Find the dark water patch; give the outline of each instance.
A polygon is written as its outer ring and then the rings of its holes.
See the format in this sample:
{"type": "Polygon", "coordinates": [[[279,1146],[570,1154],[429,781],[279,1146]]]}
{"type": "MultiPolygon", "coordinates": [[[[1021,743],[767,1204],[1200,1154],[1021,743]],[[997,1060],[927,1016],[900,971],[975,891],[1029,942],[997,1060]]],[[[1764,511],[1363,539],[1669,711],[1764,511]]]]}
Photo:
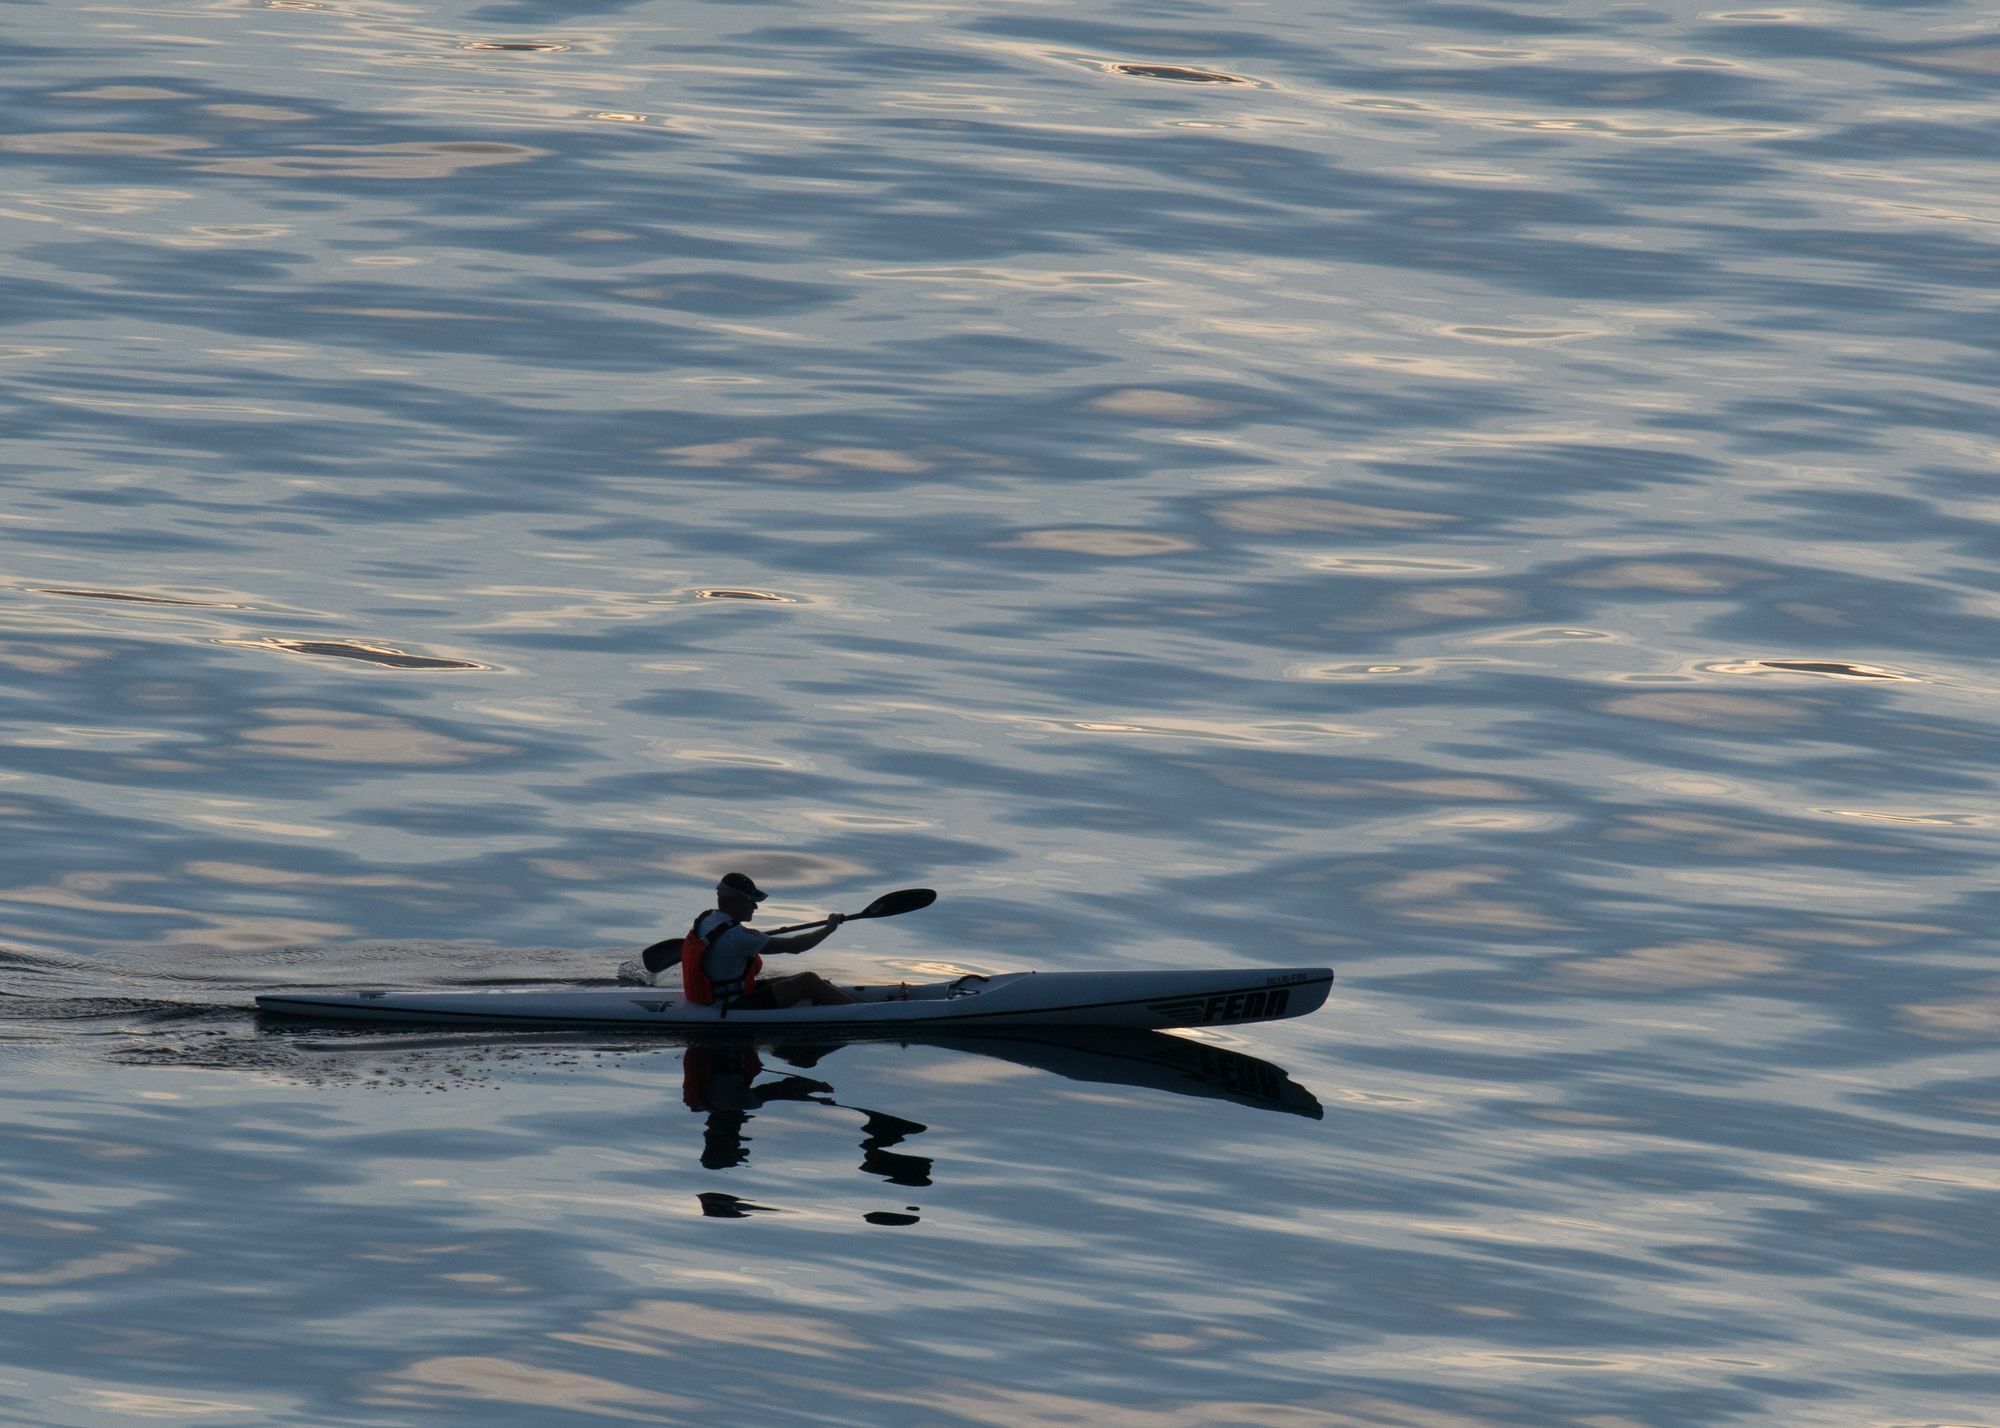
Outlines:
{"type": "MultiPolygon", "coordinates": [[[[1829,566],[1783,563],[1746,557],[1722,561],[1693,552],[1662,549],[1657,555],[1554,567],[1535,585],[1541,598],[1570,616],[1584,614],[1588,603],[1703,600],[1716,604],[1716,613],[1695,627],[1703,634],[1745,644],[1824,643],[1832,630],[1849,645],[1924,654],[1951,664],[1963,650],[1983,647],[1992,637],[1994,621],[1967,608],[1967,603],[1927,582],[1846,571],[1829,566]],[[1590,592],[1587,601],[1563,592],[1590,592]]],[[[1845,520],[1864,520],[1874,497],[1797,501],[1845,520]]]]}
{"type": "Polygon", "coordinates": [[[1807,138],[1795,138],[1775,141],[1772,146],[1816,157],[1878,161],[1901,159],[1979,163],[1991,155],[1992,125],[1979,123],[1959,124],[1913,118],[1850,124],[1807,138]]]}
{"type": "Polygon", "coordinates": [[[697,598],[708,600],[760,601],[784,604],[800,604],[799,597],[784,595],[776,592],[759,590],[722,588],[708,588],[695,591],[697,598]]]}
{"type": "Polygon", "coordinates": [[[36,593],[82,598],[149,604],[227,609],[248,609],[253,607],[232,603],[113,591],[43,587],[29,587],[36,593]]]}
{"type": "Polygon", "coordinates": [[[696,1197],[704,1217],[726,1219],[743,1219],[755,1214],[783,1213],[779,1207],[760,1204],[725,1192],[708,1191],[699,1193],[696,1197]]]}
{"type": "Polygon", "coordinates": [[[212,642],[234,648],[267,649],[301,655],[352,660],[383,668],[405,670],[490,671],[493,666],[461,659],[413,654],[391,646],[351,641],[304,640],[270,637],[258,640],[234,639],[218,639],[212,642]]]}
{"type": "Polygon", "coordinates": [[[1948,795],[1954,785],[1953,766],[1961,768],[1955,787],[1964,792],[1963,769],[1978,764],[1994,736],[1978,719],[1909,716],[1887,693],[1857,700],[1851,690],[1797,687],[1780,694],[1715,693],[1685,688],[1611,692],[1601,685],[1578,684],[1561,693],[1550,690],[1556,707],[1513,732],[1520,743],[1543,749],[1597,750],[1635,768],[1677,765],[1690,758],[1718,777],[1748,775],[1762,767],[1759,785],[1772,769],[1767,747],[1773,740],[1810,742],[1814,747],[1785,761],[1783,785],[1812,803],[1836,798],[1858,786],[1948,795]]]}
{"type": "Polygon", "coordinates": [[[1837,631],[1843,643],[1853,647],[1896,652],[1906,658],[1951,664],[1965,651],[1986,648],[2000,631],[2000,623],[1950,592],[1916,579],[1873,578],[1828,567],[1786,569],[1784,582],[1760,586],[1755,598],[1721,611],[1703,625],[1704,632],[1737,644],[1824,644],[1829,631],[1837,631]]]}
{"type": "MultiPolygon", "coordinates": [[[[216,558],[240,555],[247,543],[240,537],[216,537],[180,530],[159,529],[107,530],[99,526],[45,529],[38,532],[39,539],[51,548],[125,558],[139,551],[150,550],[160,554],[198,555],[216,558]]],[[[88,504],[150,505],[147,499],[99,503],[71,496],[56,499],[88,504]]]]}
{"type": "Polygon", "coordinates": [[[1102,51],[1270,55],[1283,54],[1283,39],[1267,31],[1204,26],[1125,22],[1117,19],[1084,19],[1054,12],[980,17],[963,27],[972,33],[1054,42],[1102,51]]]}
{"type": "Polygon", "coordinates": [[[103,130],[43,131],[0,137],[0,150],[44,160],[69,159],[83,161],[138,160],[170,159],[209,147],[203,141],[189,137],[103,130]]]}
{"type": "Polygon", "coordinates": [[[1120,560],[1149,558],[1186,553],[1197,549],[1193,542],[1178,536],[1148,531],[1097,527],[1079,528],[1030,529],[1017,532],[1007,540],[984,543],[991,549],[1037,552],[1095,563],[1105,559],[1120,560]]]}
{"type": "Polygon", "coordinates": [[[1705,206],[1728,205],[1735,212],[1738,204],[1751,204],[1760,209],[1772,202],[1767,191],[1779,183],[1787,169],[1778,159],[1754,153],[1722,153],[1710,148],[1681,151],[1648,146],[1643,152],[1596,155],[1577,161],[1575,171],[1621,195],[1700,193],[1705,206]],[[1742,190],[1732,197],[1730,190],[1742,190]]]}
{"type": "Polygon", "coordinates": [[[917,1211],[921,1208],[917,1206],[906,1206],[908,1213],[885,1211],[874,1211],[864,1214],[862,1218],[867,1223],[880,1226],[904,1226],[918,1224],[921,1218],[917,1211]]]}
{"type": "Polygon", "coordinates": [[[1850,679],[1908,681],[1910,676],[1870,666],[1833,661],[1789,660],[1762,660],[1755,663],[1761,668],[1850,679]]]}
{"type": "Polygon", "coordinates": [[[1101,366],[1116,360],[1109,354],[1078,343],[1057,342],[1044,337],[958,331],[950,335],[878,345],[870,355],[883,395],[901,395],[891,384],[900,377],[951,370],[963,375],[978,373],[997,379],[1009,376],[1049,378],[1055,374],[1101,366]]]}
{"type": "Polygon", "coordinates": [[[1019,71],[1019,66],[972,46],[894,43],[879,37],[884,32],[867,25],[828,26],[803,24],[755,28],[742,34],[742,53],[753,58],[777,50],[815,55],[817,62],[796,67],[787,77],[787,86],[794,94],[819,96],[848,89],[867,79],[888,81],[897,91],[921,89],[923,80],[958,79],[1004,83],[1019,71]]]}
{"type": "MultiPolygon", "coordinates": [[[[1226,602],[1170,604],[1143,598],[1097,598],[1068,605],[1069,618],[1107,635],[1115,631],[1156,630],[1169,623],[1188,637],[1216,640],[1233,646],[1317,655],[1336,647],[1354,658],[1393,651],[1405,640],[1502,630],[1561,617],[1563,602],[1551,598],[1544,585],[1523,579],[1383,582],[1309,570],[1292,579],[1239,583],[1226,602]]],[[[1290,690],[1273,680],[1270,695],[1286,703],[1342,700],[1329,687],[1337,681],[1301,682],[1290,690]]],[[[1113,676],[1138,673],[1143,666],[1130,660],[1101,660],[1105,672],[1113,676]]],[[[999,637],[1003,629],[984,625],[963,628],[966,636],[999,637]]],[[[1149,662],[1158,677],[1169,676],[1171,659],[1157,656],[1149,662]]],[[[1186,676],[1189,688],[1212,677],[1198,670],[1186,676]]],[[[1031,684],[1039,681],[1024,669],[1022,677],[1031,684]]]]}
{"type": "Polygon", "coordinates": [[[1463,523],[1458,514],[1405,504],[1380,504],[1380,497],[1397,500],[1397,493],[1385,485],[1365,487],[1343,485],[1338,496],[1322,494],[1319,487],[1230,498],[1211,504],[1204,513],[1208,519],[1227,530],[1254,537],[1307,538],[1318,541],[1342,538],[1378,541],[1422,534],[1440,535],[1463,523]]]}
{"type": "Polygon", "coordinates": [[[1429,461],[1384,461],[1372,464],[1375,477],[1391,489],[1484,490],[1490,495],[1475,508],[1452,513],[1460,527],[1477,530],[1504,529],[1508,523],[1552,517],[1569,503],[1595,492],[1610,493],[1692,486],[1715,475],[1719,467],[1711,460],[1684,452],[1662,450],[1651,445],[1622,446],[1587,441],[1558,443],[1512,443],[1469,455],[1429,461]]]}
{"type": "Polygon", "coordinates": [[[1886,54],[1879,52],[1875,57],[1879,62],[1900,65],[1943,74],[1982,85],[2000,84],[2000,36],[1987,34],[1971,36],[1945,45],[1922,48],[1901,48],[1886,54]]]}
{"type": "Polygon", "coordinates": [[[583,15],[611,16],[648,5],[652,0],[560,0],[560,4],[548,0],[497,0],[469,12],[466,18],[483,24],[504,25],[535,25],[541,22],[571,21],[583,15]]]}
{"type": "MultiPolygon", "coordinates": [[[[572,281],[562,285],[592,301],[612,301],[668,311],[734,317],[810,312],[851,297],[852,286],[761,277],[724,268],[616,278],[572,281]]],[[[609,260],[624,265],[614,253],[609,260]]]]}
{"type": "Polygon", "coordinates": [[[1553,14],[1528,12],[1499,6],[1453,3],[1447,0],[1421,0],[1415,4],[1373,5],[1366,7],[1378,14],[1466,36],[1567,35],[1594,33],[1600,24],[1553,14]]]}
{"type": "Polygon", "coordinates": [[[347,822],[436,838],[462,837],[468,828],[477,827],[485,837],[501,837],[550,831],[547,815],[539,809],[517,803],[470,798],[462,802],[424,800],[353,808],[345,814],[347,822]]]}
{"type": "Polygon", "coordinates": [[[1960,1125],[1985,1122],[2000,1126],[2000,1075],[1965,1075],[1949,1077],[1910,1087],[1863,1089],[1855,1094],[1859,1101],[1891,1113],[1899,1112],[1960,1125]]]}
{"type": "Polygon", "coordinates": [[[622,704],[621,708],[658,720],[704,719],[735,722],[745,727],[780,720],[782,705],[775,699],[739,691],[691,687],[653,691],[622,704]]]}
{"type": "MultiPolygon", "coordinates": [[[[1694,134],[1721,132],[1742,139],[1774,138],[1791,133],[1806,115],[1792,94],[1731,66],[1682,64],[1670,67],[1588,68],[1581,66],[1491,66],[1453,74],[1446,89],[1469,88],[1544,103],[1589,109],[1606,132],[1631,134],[1639,138],[1680,138],[1673,115],[1687,115],[1694,134]]],[[[1412,79],[1427,88],[1432,82],[1432,71],[1423,71],[1412,79]]]]}
{"type": "MultiPolygon", "coordinates": [[[[214,332],[279,341],[351,343],[368,350],[385,344],[406,351],[431,345],[442,351],[557,355],[621,366],[664,351],[659,324],[633,316],[621,320],[602,312],[601,347],[577,341],[571,324],[597,325],[592,315],[526,295],[471,300],[447,293],[357,277],[298,289],[283,318],[226,300],[227,290],[236,282],[293,278],[296,259],[284,251],[191,252],[106,240],[69,261],[70,265],[116,279],[125,290],[123,304],[135,318],[182,322],[214,332]]],[[[67,380],[56,389],[74,405],[88,406],[92,388],[120,397],[133,389],[157,394],[162,411],[187,395],[185,386],[149,373],[100,374],[74,387],[67,380]]],[[[77,295],[14,281],[16,320],[96,310],[96,302],[77,304],[77,295]]],[[[297,392],[314,390],[298,378],[271,376],[265,380],[297,392]]],[[[689,352],[694,338],[681,334],[674,345],[689,352]]],[[[349,378],[349,390],[381,385],[349,378]]],[[[108,400],[109,415],[134,408],[108,400]]],[[[720,358],[725,344],[707,343],[720,358]]],[[[481,403],[505,409],[488,397],[481,403]]]]}
{"type": "Polygon", "coordinates": [[[1968,236],[1925,233],[1889,233],[1821,228],[1795,236],[1793,250],[1800,258],[1820,258],[1874,269],[1879,282],[1905,292],[1931,285],[1940,288],[2000,286],[2000,244],[1979,241],[1968,236]]]}
{"type": "Polygon", "coordinates": [[[1199,84],[1246,84],[1251,82],[1242,77],[1217,71],[1201,70],[1172,65],[1125,62],[1118,62],[1105,66],[1111,72],[1136,77],[1199,84]]]}
{"type": "Polygon", "coordinates": [[[1989,90],[2000,75],[2000,39],[1990,31],[1968,34],[1943,43],[1932,41],[1902,43],[1869,33],[1859,25],[1845,27],[1763,12],[1746,12],[1740,15],[1707,17],[1731,21],[1695,32],[1702,47],[1719,51],[1795,60],[1830,59],[1895,69],[1910,69],[1922,73],[1932,82],[1922,86],[1897,86],[1912,97],[1932,95],[1951,84],[1978,92],[1989,90]]]}

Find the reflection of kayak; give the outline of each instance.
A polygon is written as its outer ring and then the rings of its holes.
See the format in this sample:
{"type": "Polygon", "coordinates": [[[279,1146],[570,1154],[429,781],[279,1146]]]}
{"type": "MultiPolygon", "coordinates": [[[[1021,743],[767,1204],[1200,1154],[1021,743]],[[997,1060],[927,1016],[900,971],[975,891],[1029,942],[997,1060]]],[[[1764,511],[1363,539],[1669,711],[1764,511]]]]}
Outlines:
{"type": "MultiPolygon", "coordinates": [[[[290,1046],[311,1057],[311,1070],[299,1062],[302,1074],[321,1080],[345,1058],[361,1058],[375,1068],[383,1059],[421,1083],[425,1068],[448,1060],[462,1077],[462,1068],[511,1061],[540,1047],[558,1053],[651,1051],[678,1043],[684,1047],[682,1099],[693,1110],[716,1110],[726,1097],[715,1091],[717,1070],[733,1064],[754,1081],[766,1056],[804,1073],[844,1048],[860,1046],[877,1056],[887,1047],[943,1049],[970,1056],[988,1056],[1074,1082],[1140,1088],[1322,1119],[1320,1101],[1279,1065],[1202,1040],[1167,1033],[1099,1027],[1046,1028],[1013,1026],[794,1029],[765,1028],[753,1034],[697,1028],[634,1035],[619,1027],[508,1027],[503,1024],[449,1029],[361,1027],[288,1038],[290,1046]]],[[[803,1076],[787,1076],[781,1100],[798,1100],[831,1094],[832,1087],[803,1076]]],[[[746,1099],[738,1109],[756,1109],[772,1097],[769,1083],[759,1083],[756,1108],[746,1099]]],[[[921,1129],[913,1122],[896,1122],[901,1136],[921,1129]]]]}
{"type": "Polygon", "coordinates": [[[1320,1008],[1328,996],[1334,973],[1321,967],[1241,970],[1038,973],[963,976],[951,982],[853,987],[857,1004],[722,1013],[658,988],[560,986],[448,992],[375,990],[340,993],[268,994],[256,998],[265,1012],[302,1016],[405,1022],[597,1026],[684,1032],[700,1028],[846,1028],[891,1031],[904,1027],[1070,1026],[1151,1029],[1238,1024],[1301,1016],[1320,1008]]]}
{"type": "Polygon", "coordinates": [[[924,1043],[994,1057],[1079,1082],[1137,1087],[1224,1101],[1320,1120],[1325,1113],[1318,1099],[1280,1067],[1262,1059],[1202,1041],[1144,1031],[1100,1029],[1085,1032],[1025,1029],[924,1037],[924,1043]]]}

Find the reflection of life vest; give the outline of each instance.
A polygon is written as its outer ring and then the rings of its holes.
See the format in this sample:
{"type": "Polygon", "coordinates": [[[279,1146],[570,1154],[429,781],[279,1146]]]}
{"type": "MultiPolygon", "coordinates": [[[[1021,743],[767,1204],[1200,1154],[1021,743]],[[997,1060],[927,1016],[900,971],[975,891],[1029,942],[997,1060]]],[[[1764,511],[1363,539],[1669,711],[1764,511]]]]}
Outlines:
{"type": "Polygon", "coordinates": [[[750,1103],[749,1085],[765,1069],[752,1048],[717,1048],[695,1044],[686,1050],[684,1058],[683,1102],[690,1111],[743,1112],[750,1103]]]}
{"type": "Polygon", "coordinates": [[[706,1005],[714,1004],[720,995],[727,1003],[746,995],[753,989],[756,976],[762,969],[762,957],[752,956],[741,978],[734,980],[711,980],[703,963],[712,941],[739,924],[726,918],[716,925],[707,941],[698,934],[701,923],[708,913],[699,916],[682,942],[681,961],[684,993],[690,1002],[706,1005]]]}

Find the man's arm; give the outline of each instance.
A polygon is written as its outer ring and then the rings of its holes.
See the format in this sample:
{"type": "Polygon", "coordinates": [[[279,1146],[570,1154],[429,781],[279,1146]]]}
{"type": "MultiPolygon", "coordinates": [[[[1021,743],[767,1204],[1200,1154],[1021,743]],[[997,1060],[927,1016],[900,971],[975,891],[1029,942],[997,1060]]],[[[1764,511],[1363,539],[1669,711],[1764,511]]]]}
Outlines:
{"type": "Polygon", "coordinates": [[[802,953],[816,947],[830,936],[846,919],[844,915],[834,914],[828,920],[828,925],[816,931],[789,936],[770,938],[761,950],[762,955],[784,955],[802,953]]]}

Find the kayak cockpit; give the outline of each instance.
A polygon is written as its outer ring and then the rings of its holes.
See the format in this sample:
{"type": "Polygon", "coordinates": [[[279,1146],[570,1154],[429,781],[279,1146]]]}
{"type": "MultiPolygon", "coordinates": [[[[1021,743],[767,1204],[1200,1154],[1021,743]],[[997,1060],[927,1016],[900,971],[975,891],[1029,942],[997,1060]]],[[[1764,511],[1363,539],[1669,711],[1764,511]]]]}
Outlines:
{"type": "Polygon", "coordinates": [[[934,1002],[951,1001],[980,994],[997,979],[978,974],[967,974],[949,982],[852,985],[841,988],[860,1003],[934,1002]]]}

